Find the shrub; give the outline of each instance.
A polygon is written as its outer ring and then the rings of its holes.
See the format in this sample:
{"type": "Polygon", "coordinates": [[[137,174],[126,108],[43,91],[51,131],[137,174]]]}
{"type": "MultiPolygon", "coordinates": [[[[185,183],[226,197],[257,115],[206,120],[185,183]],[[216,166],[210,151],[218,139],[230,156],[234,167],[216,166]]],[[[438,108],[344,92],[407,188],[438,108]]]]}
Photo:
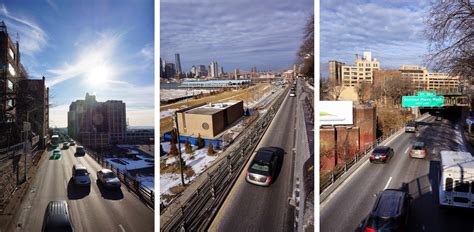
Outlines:
{"type": "Polygon", "coordinates": [[[200,134],[198,134],[197,142],[196,146],[197,144],[198,149],[200,149],[204,147],[205,145],[205,143],[200,134]]]}

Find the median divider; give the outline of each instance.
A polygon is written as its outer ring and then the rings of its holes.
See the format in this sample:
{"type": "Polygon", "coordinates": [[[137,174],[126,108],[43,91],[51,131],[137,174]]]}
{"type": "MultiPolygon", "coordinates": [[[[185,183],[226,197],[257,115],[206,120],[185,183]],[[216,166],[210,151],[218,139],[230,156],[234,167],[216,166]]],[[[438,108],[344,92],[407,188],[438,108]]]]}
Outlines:
{"type": "MultiPolygon", "coordinates": [[[[383,145],[387,143],[387,141],[400,135],[404,132],[404,127],[396,129],[392,129],[389,134],[378,138],[373,144],[364,150],[358,153],[352,158],[348,160],[342,165],[336,168],[332,171],[324,178],[320,179],[320,203],[324,202],[346,179],[360,167],[363,163],[369,159],[368,153],[371,153],[376,146],[383,145]]],[[[415,120],[417,121],[422,121],[430,116],[427,112],[415,120]]]]}
{"type": "Polygon", "coordinates": [[[268,127],[273,119],[286,96],[288,92],[287,88],[282,94],[273,100],[270,107],[260,118],[253,122],[239,138],[229,146],[210,167],[193,181],[176,200],[175,200],[164,210],[160,216],[160,231],[204,231],[208,228],[235,182],[268,127]]]}

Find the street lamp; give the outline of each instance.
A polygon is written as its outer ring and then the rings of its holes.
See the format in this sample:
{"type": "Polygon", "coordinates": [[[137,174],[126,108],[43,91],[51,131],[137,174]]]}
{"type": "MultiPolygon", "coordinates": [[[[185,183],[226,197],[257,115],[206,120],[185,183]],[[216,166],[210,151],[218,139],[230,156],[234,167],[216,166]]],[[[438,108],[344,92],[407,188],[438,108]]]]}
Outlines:
{"type": "Polygon", "coordinates": [[[183,171],[183,162],[181,154],[180,139],[178,125],[178,118],[176,110],[174,116],[175,126],[175,128],[174,128],[176,136],[177,136],[178,148],[178,156],[179,166],[181,177],[182,185],[185,186],[183,171]]]}

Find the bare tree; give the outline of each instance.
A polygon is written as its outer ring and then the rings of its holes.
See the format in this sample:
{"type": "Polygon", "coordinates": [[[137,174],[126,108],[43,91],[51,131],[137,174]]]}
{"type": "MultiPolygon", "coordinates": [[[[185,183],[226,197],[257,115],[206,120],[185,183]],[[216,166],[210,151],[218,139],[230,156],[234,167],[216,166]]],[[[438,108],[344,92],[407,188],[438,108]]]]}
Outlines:
{"type": "Polygon", "coordinates": [[[320,82],[320,99],[323,100],[333,100],[337,101],[342,93],[343,89],[343,85],[338,85],[336,81],[335,80],[325,79],[321,79],[320,82]]]}
{"type": "Polygon", "coordinates": [[[297,63],[302,64],[301,73],[307,77],[314,78],[314,16],[312,13],[309,18],[304,28],[303,42],[300,46],[299,50],[297,54],[297,63]]]}
{"type": "Polygon", "coordinates": [[[426,58],[426,63],[438,71],[446,72],[452,75],[458,75],[467,79],[474,76],[474,4],[468,0],[457,1],[434,1],[429,16],[426,20],[427,27],[424,31],[429,43],[430,53],[426,58]]]}
{"type": "Polygon", "coordinates": [[[356,86],[356,90],[359,102],[363,104],[368,102],[372,97],[372,84],[371,84],[367,82],[363,82],[356,86]]]}

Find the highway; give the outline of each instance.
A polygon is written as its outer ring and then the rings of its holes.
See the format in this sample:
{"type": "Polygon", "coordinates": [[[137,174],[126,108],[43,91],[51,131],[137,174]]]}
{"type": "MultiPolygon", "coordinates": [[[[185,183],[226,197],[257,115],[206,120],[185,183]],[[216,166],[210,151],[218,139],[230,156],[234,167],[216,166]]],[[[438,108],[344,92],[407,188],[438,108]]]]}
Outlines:
{"type": "Polygon", "coordinates": [[[461,127],[453,120],[444,119],[436,122],[434,117],[430,116],[422,122],[417,133],[403,133],[388,141],[388,145],[394,149],[395,153],[394,157],[386,164],[372,164],[367,161],[363,164],[334,192],[320,205],[320,231],[355,231],[370,212],[376,199],[375,194],[384,189],[390,188],[395,189],[402,189],[403,183],[407,183],[406,188],[413,199],[411,201],[407,231],[473,231],[474,227],[473,212],[460,209],[439,209],[438,204],[438,180],[440,161],[440,150],[472,151],[470,147],[466,145],[461,136],[461,127]],[[423,141],[427,144],[429,157],[422,159],[411,159],[408,154],[411,145],[416,141],[423,141]]]}
{"type": "Polygon", "coordinates": [[[50,200],[66,200],[69,206],[71,216],[75,231],[117,231],[122,232],[137,231],[154,231],[154,212],[150,209],[135,195],[126,188],[123,184],[120,191],[109,191],[97,186],[97,179],[96,172],[102,168],[96,161],[87,155],[80,157],[74,157],[75,145],[66,150],[61,150],[61,159],[57,160],[49,160],[50,151],[43,155],[36,174],[32,180],[29,191],[14,216],[12,226],[16,227],[14,231],[41,231],[45,209],[50,200]],[[72,170],[72,166],[77,163],[81,163],[90,171],[91,185],[90,189],[86,187],[76,187],[71,183],[72,170]]]}
{"type": "MultiPolygon", "coordinates": [[[[302,156],[295,153],[296,147],[296,131],[305,132],[305,128],[297,128],[298,124],[304,126],[304,123],[297,124],[296,115],[298,97],[301,92],[298,87],[297,97],[290,97],[287,95],[275,117],[257,147],[275,146],[284,149],[285,153],[281,169],[277,173],[277,177],[274,183],[268,187],[261,187],[245,182],[245,171],[247,170],[249,163],[247,163],[239,178],[233,187],[210,228],[211,231],[292,231],[295,216],[294,212],[294,208],[289,206],[288,199],[292,194],[293,188],[294,165],[293,154],[295,154],[295,160],[302,156]]],[[[254,153],[250,160],[252,160],[254,153]]]]}

